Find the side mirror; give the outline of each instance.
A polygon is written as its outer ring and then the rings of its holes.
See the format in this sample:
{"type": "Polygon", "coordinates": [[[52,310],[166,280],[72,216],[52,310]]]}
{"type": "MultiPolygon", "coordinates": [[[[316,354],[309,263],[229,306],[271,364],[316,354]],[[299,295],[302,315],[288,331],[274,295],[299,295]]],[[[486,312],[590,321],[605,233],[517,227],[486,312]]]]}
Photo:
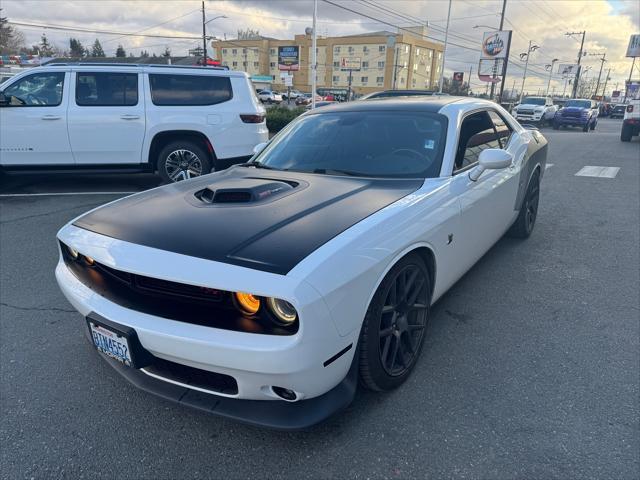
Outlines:
{"type": "Polygon", "coordinates": [[[3,92],[0,92],[0,106],[9,105],[10,101],[10,97],[6,97],[3,92]]]}
{"type": "Polygon", "coordinates": [[[264,142],[260,143],[255,146],[254,145],[253,151],[254,155],[256,155],[260,153],[268,144],[268,142],[264,142]]]}
{"type": "Polygon", "coordinates": [[[477,166],[469,172],[469,178],[473,181],[477,181],[478,179],[485,170],[496,169],[503,169],[512,165],[513,157],[509,152],[501,149],[486,149],[480,153],[477,166]]]}

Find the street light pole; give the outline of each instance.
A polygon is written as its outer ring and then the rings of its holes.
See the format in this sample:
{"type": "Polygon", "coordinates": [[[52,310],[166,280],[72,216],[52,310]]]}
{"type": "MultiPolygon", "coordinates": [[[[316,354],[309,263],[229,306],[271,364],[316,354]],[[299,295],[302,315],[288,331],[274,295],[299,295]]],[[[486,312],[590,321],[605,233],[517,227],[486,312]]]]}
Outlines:
{"type": "Polygon", "coordinates": [[[205,4],[204,0],[202,2],[202,28],[203,50],[203,66],[206,67],[207,65],[207,56],[206,33],[206,21],[205,8],[205,4]]]}
{"type": "Polygon", "coordinates": [[[443,93],[443,82],[445,62],[446,57],[446,53],[448,42],[448,36],[451,12],[452,0],[449,0],[448,11],[447,21],[445,33],[444,47],[442,61],[440,76],[439,81],[439,93],[443,93]]]}
{"type": "Polygon", "coordinates": [[[531,53],[539,48],[537,45],[532,45],[532,41],[530,39],[527,53],[523,54],[521,54],[521,58],[526,55],[526,59],[522,83],[521,90],[519,98],[519,102],[523,101],[522,100],[526,78],[528,67],[529,60],[531,53]]]}
{"type": "MultiPolygon", "coordinates": [[[[503,0],[503,3],[500,22],[499,31],[502,31],[503,27],[507,0],[503,0]]],[[[494,98],[495,88],[496,83],[492,82],[491,85],[490,99],[492,100],[494,98]]],[[[497,60],[494,60],[493,74],[494,80],[497,72],[497,60]]],[[[504,74],[506,70],[506,62],[503,66],[502,76],[504,81],[504,74]]],[[[502,84],[503,87],[503,81],[502,84]]],[[[501,91],[500,94],[501,97],[501,91]]]]}
{"type": "Polygon", "coordinates": [[[317,51],[316,53],[317,45],[317,0],[314,0],[312,32],[312,100],[311,105],[312,109],[316,109],[316,100],[317,78],[317,51]]]}
{"type": "Polygon", "coordinates": [[[606,60],[606,53],[602,53],[604,54],[589,54],[592,56],[600,56],[601,58],[600,57],[601,64],[595,91],[594,96],[598,96],[597,95],[599,89],[601,77],[602,72],[604,63],[606,60]]]}

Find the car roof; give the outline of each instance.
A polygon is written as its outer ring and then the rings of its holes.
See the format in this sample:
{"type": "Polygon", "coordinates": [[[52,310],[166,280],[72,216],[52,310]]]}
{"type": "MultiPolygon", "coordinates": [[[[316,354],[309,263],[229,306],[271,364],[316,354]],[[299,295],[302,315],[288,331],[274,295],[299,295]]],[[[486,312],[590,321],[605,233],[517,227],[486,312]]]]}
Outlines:
{"type": "Polygon", "coordinates": [[[204,73],[216,76],[248,77],[247,72],[235,71],[220,67],[209,66],[205,67],[202,66],[146,64],[110,63],[97,62],[93,63],[89,62],[50,62],[43,66],[33,67],[28,70],[32,72],[57,70],[74,71],[115,71],[119,70],[128,71],[139,71],[149,73],[189,73],[200,74],[204,73]]]}
{"type": "MultiPolygon", "coordinates": [[[[409,96],[407,97],[387,97],[378,99],[376,98],[365,101],[357,101],[332,104],[324,107],[320,113],[343,112],[384,111],[382,110],[396,111],[401,110],[405,111],[428,112],[438,113],[444,106],[453,103],[478,103],[479,99],[466,97],[446,96],[427,96],[423,97],[409,96]]],[[[489,105],[495,105],[495,103],[487,101],[480,101],[489,105]]]]}

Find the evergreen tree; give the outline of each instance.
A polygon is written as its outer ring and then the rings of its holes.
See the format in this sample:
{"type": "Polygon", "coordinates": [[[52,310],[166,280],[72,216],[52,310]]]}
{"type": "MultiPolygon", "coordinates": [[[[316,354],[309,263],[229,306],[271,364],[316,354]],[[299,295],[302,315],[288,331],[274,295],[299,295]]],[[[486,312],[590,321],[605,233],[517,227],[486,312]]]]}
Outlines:
{"type": "Polygon", "coordinates": [[[41,57],[50,57],[54,55],[54,48],[49,42],[46,36],[46,34],[42,34],[40,44],[37,46],[39,55],[41,57]]]}
{"type": "Polygon", "coordinates": [[[122,45],[118,45],[116,52],[116,57],[121,58],[122,58],[126,57],[126,53],[122,45]]]}
{"type": "Polygon", "coordinates": [[[165,51],[162,55],[162,56],[166,58],[171,57],[171,51],[168,46],[167,48],[166,46],[165,51]]]}
{"type": "Polygon", "coordinates": [[[150,56],[148,51],[146,50],[142,50],[140,53],[140,57],[143,58],[148,58],[150,56]]]}
{"type": "Polygon", "coordinates": [[[0,17],[0,54],[6,54],[6,55],[19,53],[23,49],[25,48],[24,41],[24,37],[20,31],[18,31],[13,27],[9,25],[6,17],[0,17]]]}
{"type": "Polygon", "coordinates": [[[94,57],[106,57],[105,53],[98,39],[96,39],[93,45],[91,52],[91,56],[94,57]]]}
{"type": "Polygon", "coordinates": [[[87,51],[79,40],[75,38],[70,38],[69,43],[70,50],[69,52],[70,56],[76,58],[80,58],[84,57],[87,53],[87,51]]]}

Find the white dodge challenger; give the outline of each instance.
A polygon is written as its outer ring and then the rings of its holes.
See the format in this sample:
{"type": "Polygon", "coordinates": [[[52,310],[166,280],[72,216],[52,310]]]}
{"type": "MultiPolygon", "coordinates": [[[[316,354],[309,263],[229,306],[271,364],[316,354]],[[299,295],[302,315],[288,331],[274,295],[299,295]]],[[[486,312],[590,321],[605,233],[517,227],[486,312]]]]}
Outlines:
{"type": "Polygon", "coordinates": [[[351,403],[358,382],[373,390],[391,390],[405,381],[418,360],[427,330],[430,308],[504,233],[523,238],[530,236],[537,216],[540,182],[545,170],[547,140],[536,130],[526,130],[501,107],[488,101],[453,97],[416,97],[355,102],[320,109],[302,115],[267,144],[258,146],[252,161],[217,173],[139,193],[95,209],[71,221],[58,232],[60,257],[55,276],[65,296],[87,321],[84,328],[93,345],[114,368],[138,387],[166,398],[224,416],[259,425],[285,429],[304,428],[319,422],[351,403]]]}

